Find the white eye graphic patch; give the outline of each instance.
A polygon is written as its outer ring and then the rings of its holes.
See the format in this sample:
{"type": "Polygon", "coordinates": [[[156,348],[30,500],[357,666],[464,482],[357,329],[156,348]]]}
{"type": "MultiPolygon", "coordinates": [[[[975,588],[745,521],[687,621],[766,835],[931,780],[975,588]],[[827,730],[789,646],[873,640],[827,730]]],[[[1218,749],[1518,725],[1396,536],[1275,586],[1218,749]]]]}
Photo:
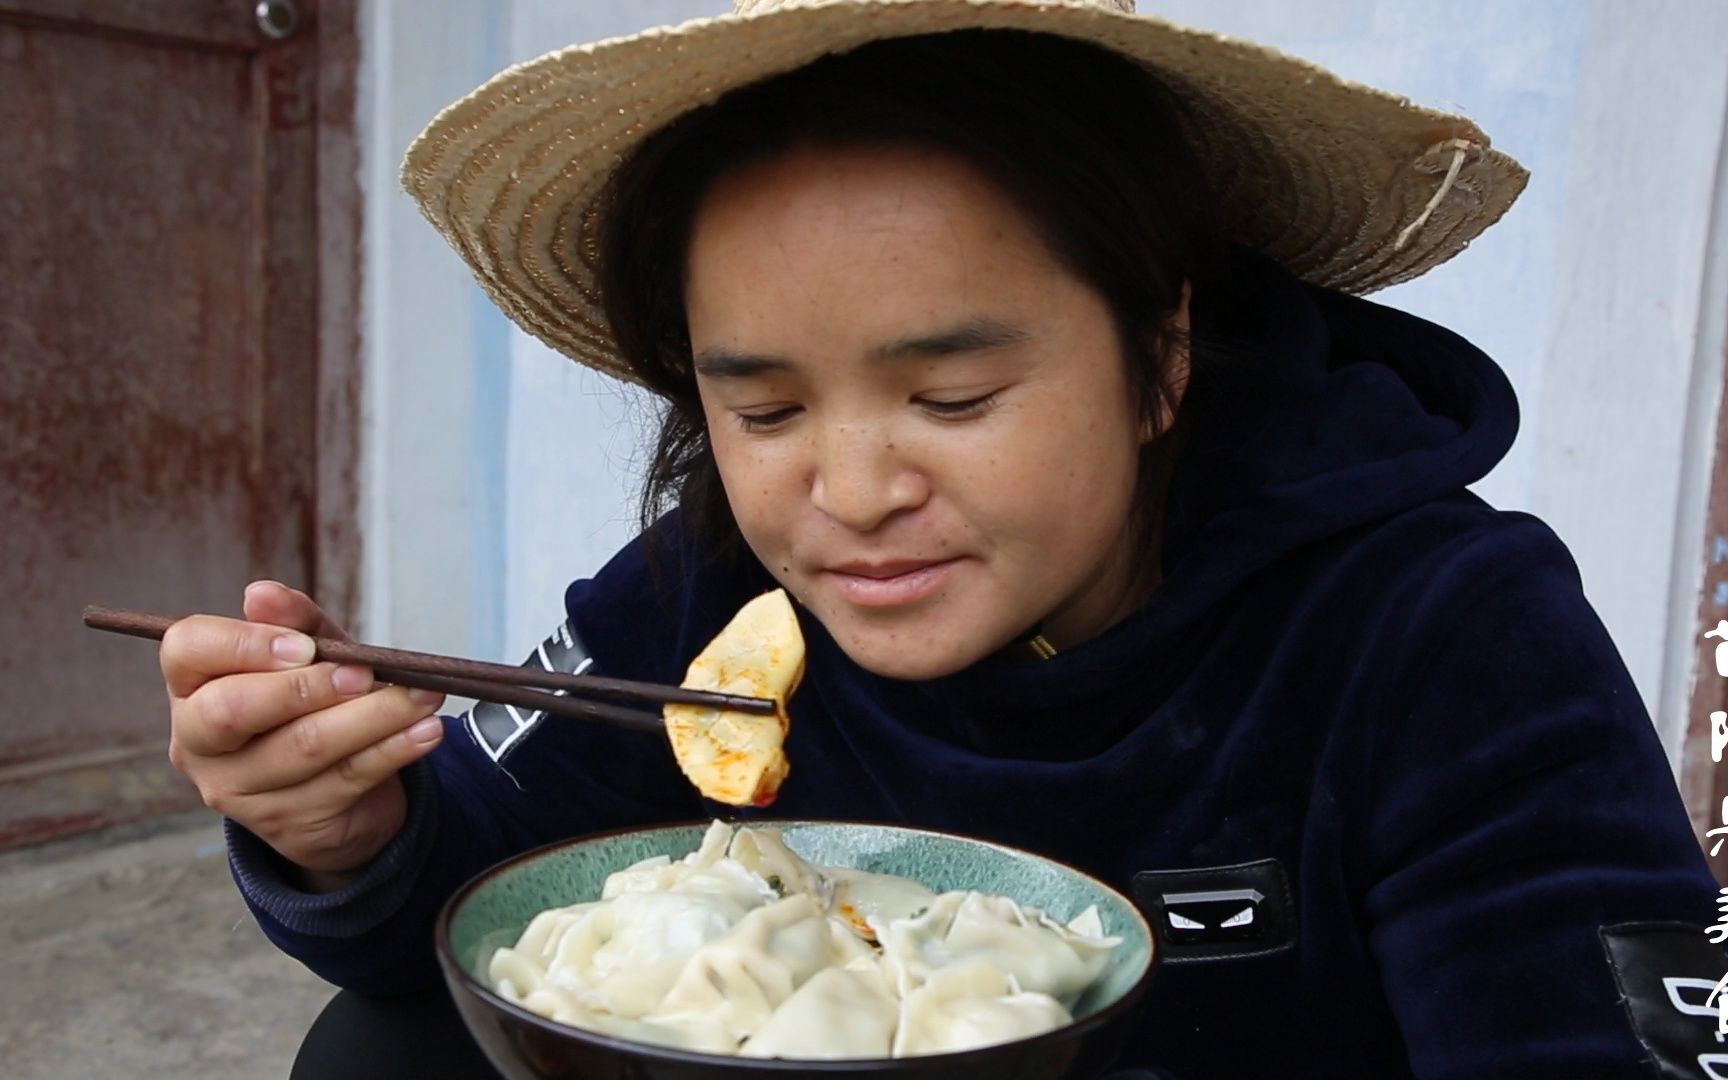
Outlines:
{"type": "MultiPolygon", "coordinates": [[[[1206,930],[1208,925],[1166,907],[1170,926],[1179,930],[1206,930]]],[[[1254,918],[1254,907],[1248,906],[1217,924],[1218,929],[1231,929],[1251,925],[1254,918]]],[[[1167,906],[1170,899],[1168,895],[1166,899],[1167,906]]]]}
{"type": "Polygon", "coordinates": [[[1184,892],[1164,892],[1161,897],[1170,930],[1170,940],[1181,943],[1201,943],[1208,944],[1241,940],[1254,932],[1254,909],[1265,900],[1265,894],[1252,888],[1184,892]]]}
{"type": "Polygon", "coordinates": [[[1134,876],[1134,896],[1157,932],[1163,961],[1172,963],[1239,959],[1276,953],[1294,946],[1296,934],[1295,916],[1284,871],[1277,859],[1267,859],[1233,866],[1140,872],[1134,876]]]}

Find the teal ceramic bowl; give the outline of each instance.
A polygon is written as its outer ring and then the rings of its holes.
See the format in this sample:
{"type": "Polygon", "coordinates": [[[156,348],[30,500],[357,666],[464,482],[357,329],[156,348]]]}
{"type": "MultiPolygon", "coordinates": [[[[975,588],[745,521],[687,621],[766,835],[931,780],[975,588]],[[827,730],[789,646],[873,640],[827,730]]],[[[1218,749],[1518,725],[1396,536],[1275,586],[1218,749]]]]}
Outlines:
{"type": "Polygon", "coordinates": [[[676,825],[605,834],[558,843],[510,859],[470,880],[446,903],[436,926],[436,948],[445,978],[465,1023],[496,1068],[514,1080],[579,1077],[586,1080],[692,1080],[709,1077],[866,1075],[914,1080],[1045,1080],[1099,1076],[1116,1056],[1130,1015],[1153,970],[1154,938],[1133,902],[1093,877],[1031,853],[976,839],[904,827],[861,823],[751,820],[742,825],[778,828],[791,848],[811,863],[900,875],[938,892],[969,889],[1005,895],[1066,921],[1095,903],[1107,934],[1124,938],[1101,977],[1076,1006],[1073,1024],[1023,1040],[963,1052],[890,1059],[758,1060],[697,1053],[631,1041],[556,1023],[505,1001],[485,987],[484,973],[493,951],[514,943],[532,917],[547,908],[596,899],[608,874],[655,855],[679,858],[697,849],[707,824],[676,825]]]}

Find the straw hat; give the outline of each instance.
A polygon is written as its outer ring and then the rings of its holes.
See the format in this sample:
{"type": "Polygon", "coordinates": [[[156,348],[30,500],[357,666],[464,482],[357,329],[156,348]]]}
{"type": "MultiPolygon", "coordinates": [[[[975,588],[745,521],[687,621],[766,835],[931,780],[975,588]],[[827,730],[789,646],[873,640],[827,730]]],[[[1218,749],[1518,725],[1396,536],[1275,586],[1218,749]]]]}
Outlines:
{"type": "Polygon", "coordinates": [[[1359,294],[1415,277],[1457,254],[1506,211],[1527,182],[1527,173],[1465,118],[1420,107],[1264,47],[1134,14],[1131,0],[734,0],[735,14],[556,51],[505,71],[439,114],[408,150],[401,179],[426,216],[467,261],[484,289],[510,317],[549,346],[591,367],[629,378],[613,342],[596,286],[597,197],[615,168],[654,130],[733,89],[875,40],[970,28],[1018,29],[1056,34],[1113,49],[1152,70],[1193,112],[1190,136],[1219,197],[1228,236],[1263,251],[1308,281],[1359,294]]]}

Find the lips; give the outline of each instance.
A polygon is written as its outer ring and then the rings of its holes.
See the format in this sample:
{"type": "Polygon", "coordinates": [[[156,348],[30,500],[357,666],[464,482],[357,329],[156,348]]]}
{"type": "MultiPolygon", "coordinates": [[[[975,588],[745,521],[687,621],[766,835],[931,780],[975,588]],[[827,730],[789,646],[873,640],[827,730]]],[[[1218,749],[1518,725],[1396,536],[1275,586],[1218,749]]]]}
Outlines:
{"type": "Polygon", "coordinates": [[[946,560],[908,560],[876,562],[853,562],[838,564],[828,568],[831,572],[878,580],[884,580],[916,572],[946,560]]]}
{"type": "Polygon", "coordinates": [[[823,575],[845,600],[860,607],[887,608],[909,605],[930,597],[951,579],[961,560],[899,560],[876,562],[847,562],[825,568],[823,575]]]}

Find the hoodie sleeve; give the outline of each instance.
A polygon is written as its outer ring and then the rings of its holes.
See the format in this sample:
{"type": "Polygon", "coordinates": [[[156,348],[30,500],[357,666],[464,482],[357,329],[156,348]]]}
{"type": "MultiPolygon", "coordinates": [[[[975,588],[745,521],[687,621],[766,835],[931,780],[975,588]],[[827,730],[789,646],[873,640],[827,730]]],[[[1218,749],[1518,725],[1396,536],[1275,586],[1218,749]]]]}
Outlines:
{"type": "MultiPolygon", "coordinates": [[[[427,759],[402,773],[408,797],[408,819],[396,838],[342,891],[317,896],[296,890],[274,852],[246,830],[228,823],[230,869],[267,937],[322,977],[344,988],[375,994],[407,992],[438,981],[431,928],[444,901],[471,875],[514,854],[560,839],[608,829],[699,818],[703,807],[660,736],[482,704],[460,717],[445,717],[446,739],[427,759]]],[[[637,543],[622,553],[593,579],[573,584],[566,597],[567,619],[527,661],[528,665],[659,681],[676,668],[684,630],[679,606],[643,603],[646,567],[637,543]]]]}
{"type": "Polygon", "coordinates": [[[1491,532],[1434,570],[1424,597],[1409,613],[1414,632],[1381,725],[1371,784],[1365,913],[1371,947],[1418,1078],[1700,1076],[1701,1055],[1721,1054],[1713,1012],[1700,1005],[1728,966],[1705,932],[1714,917],[1715,887],[1651,722],[1607,633],[1584,599],[1575,567],[1559,541],[1537,521],[1518,515],[1520,525],[1491,532]],[[1652,1071],[1656,1061],[1685,1072],[1652,1071]]]}

